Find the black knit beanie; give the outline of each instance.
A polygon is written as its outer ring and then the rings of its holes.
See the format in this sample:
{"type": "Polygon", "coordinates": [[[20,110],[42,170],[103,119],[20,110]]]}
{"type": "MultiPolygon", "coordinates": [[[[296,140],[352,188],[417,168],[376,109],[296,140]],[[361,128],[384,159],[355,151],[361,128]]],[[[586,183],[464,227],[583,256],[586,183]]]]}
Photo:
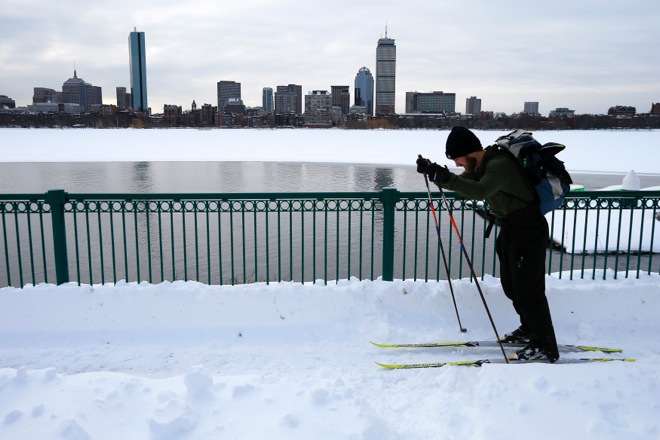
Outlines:
{"type": "Polygon", "coordinates": [[[452,128],[446,142],[446,154],[447,158],[452,160],[483,149],[480,141],[475,134],[465,127],[460,126],[456,126],[452,128]]]}

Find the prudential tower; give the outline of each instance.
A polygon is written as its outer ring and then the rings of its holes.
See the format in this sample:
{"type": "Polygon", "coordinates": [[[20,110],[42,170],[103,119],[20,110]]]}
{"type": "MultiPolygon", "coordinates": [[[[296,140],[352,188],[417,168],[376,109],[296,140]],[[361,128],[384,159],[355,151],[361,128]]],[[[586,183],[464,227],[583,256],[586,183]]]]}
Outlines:
{"type": "Polygon", "coordinates": [[[396,48],[394,39],[388,38],[386,25],[385,32],[385,37],[378,40],[376,59],[376,96],[375,101],[376,107],[375,111],[376,115],[384,115],[395,114],[395,87],[396,65],[396,48]]]}

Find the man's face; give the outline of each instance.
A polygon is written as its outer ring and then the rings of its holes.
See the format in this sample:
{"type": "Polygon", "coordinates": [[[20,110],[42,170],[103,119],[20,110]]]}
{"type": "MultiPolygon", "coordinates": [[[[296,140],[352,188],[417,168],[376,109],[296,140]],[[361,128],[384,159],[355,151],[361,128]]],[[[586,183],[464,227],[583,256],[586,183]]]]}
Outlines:
{"type": "Polygon", "coordinates": [[[454,159],[454,161],[457,167],[463,167],[466,171],[470,172],[474,172],[477,166],[477,159],[470,154],[470,155],[463,156],[458,158],[454,159]]]}

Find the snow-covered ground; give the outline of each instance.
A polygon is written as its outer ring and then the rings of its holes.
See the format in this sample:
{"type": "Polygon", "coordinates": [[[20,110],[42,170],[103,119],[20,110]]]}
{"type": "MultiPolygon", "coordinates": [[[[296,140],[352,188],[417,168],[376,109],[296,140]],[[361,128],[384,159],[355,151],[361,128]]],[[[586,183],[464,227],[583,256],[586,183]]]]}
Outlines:
{"type": "MultiPolygon", "coordinates": [[[[0,162],[165,161],[264,161],[358,163],[413,166],[418,153],[439,163],[454,166],[444,155],[444,146],[449,130],[371,130],[267,129],[221,130],[172,129],[152,130],[128,129],[106,130],[84,129],[15,129],[1,128],[0,162]]],[[[660,130],[634,131],[538,131],[533,134],[541,142],[559,142],[568,146],[559,156],[571,172],[624,173],[621,177],[633,169],[639,174],[649,173],[660,174],[660,130]]],[[[479,131],[475,131],[484,146],[490,145],[501,135],[509,131],[479,131]]]]}
{"type": "MultiPolygon", "coordinates": [[[[368,341],[399,342],[495,338],[474,283],[462,279],[453,283],[462,322],[469,332],[460,333],[447,282],[339,280],[305,285],[293,283],[211,286],[190,282],[103,285],[43,285],[0,289],[0,438],[10,440],[37,439],[416,439],[660,439],[660,319],[660,276],[654,263],[654,275],[642,275],[640,279],[597,275],[592,281],[547,276],[548,295],[559,342],[621,347],[624,353],[604,356],[636,358],[634,363],[615,362],[573,365],[494,365],[416,370],[385,370],[373,362],[421,362],[502,356],[498,349],[379,349],[368,341]]],[[[1,129],[0,161],[262,160],[411,164],[419,152],[444,164],[442,151],[447,132],[427,131],[366,132],[295,130],[35,130],[1,129]]],[[[538,140],[563,142],[570,146],[561,154],[571,171],[658,173],[660,131],[638,132],[537,132],[538,140]]],[[[496,279],[488,276],[481,284],[500,335],[519,325],[496,279]]],[[[504,133],[477,132],[485,145],[504,133]]]]}
{"type": "MultiPolygon", "coordinates": [[[[292,283],[209,286],[193,282],[91,286],[66,285],[0,289],[0,439],[392,439],[656,439],[660,437],[660,344],[659,340],[660,276],[614,280],[611,273],[607,281],[573,280],[548,277],[548,294],[560,342],[624,348],[621,355],[638,361],[572,365],[494,365],[417,370],[385,370],[373,362],[421,362],[502,356],[497,349],[479,351],[470,349],[379,349],[368,341],[402,342],[444,340],[493,339],[493,332],[474,284],[466,280],[453,281],[461,318],[468,332],[460,334],[447,282],[359,281],[306,285],[292,283]]],[[[500,334],[518,325],[496,278],[487,278],[481,284],[500,334]]]]}

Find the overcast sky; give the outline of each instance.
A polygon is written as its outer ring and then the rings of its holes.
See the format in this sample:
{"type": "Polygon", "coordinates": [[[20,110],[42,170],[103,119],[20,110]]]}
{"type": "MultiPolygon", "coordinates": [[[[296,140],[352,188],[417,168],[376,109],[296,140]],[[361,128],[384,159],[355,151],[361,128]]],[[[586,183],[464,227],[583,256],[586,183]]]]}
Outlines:
{"type": "Polygon", "coordinates": [[[260,106],[262,88],[292,83],[302,85],[305,94],[313,90],[330,90],[331,85],[349,85],[353,101],[355,75],[365,65],[375,77],[376,45],[388,26],[388,36],[395,39],[397,51],[396,80],[396,112],[405,112],[405,93],[439,91],[456,93],[456,111],[465,113],[465,99],[474,96],[482,99],[482,110],[511,113],[522,111],[525,101],[539,101],[539,110],[544,115],[558,107],[567,107],[577,112],[601,114],[614,105],[636,106],[638,112],[649,112],[652,102],[660,102],[660,1],[656,0],[533,0],[352,0],[191,0],[128,1],[50,0],[0,0],[0,93],[14,99],[18,107],[30,104],[35,86],[61,90],[62,83],[73,76],[74,62],[80,79],[103,88],[104,103],[116,104],[115,87],[129,87],[128,34],[135,28],[146,33],[148,100],[153,113],[161,113],[165,104],[176,104],[190,110],[192,101],[217,105],[216,82],[228,79],[242,83],[242,99],[247,106],[260,106]]]}

